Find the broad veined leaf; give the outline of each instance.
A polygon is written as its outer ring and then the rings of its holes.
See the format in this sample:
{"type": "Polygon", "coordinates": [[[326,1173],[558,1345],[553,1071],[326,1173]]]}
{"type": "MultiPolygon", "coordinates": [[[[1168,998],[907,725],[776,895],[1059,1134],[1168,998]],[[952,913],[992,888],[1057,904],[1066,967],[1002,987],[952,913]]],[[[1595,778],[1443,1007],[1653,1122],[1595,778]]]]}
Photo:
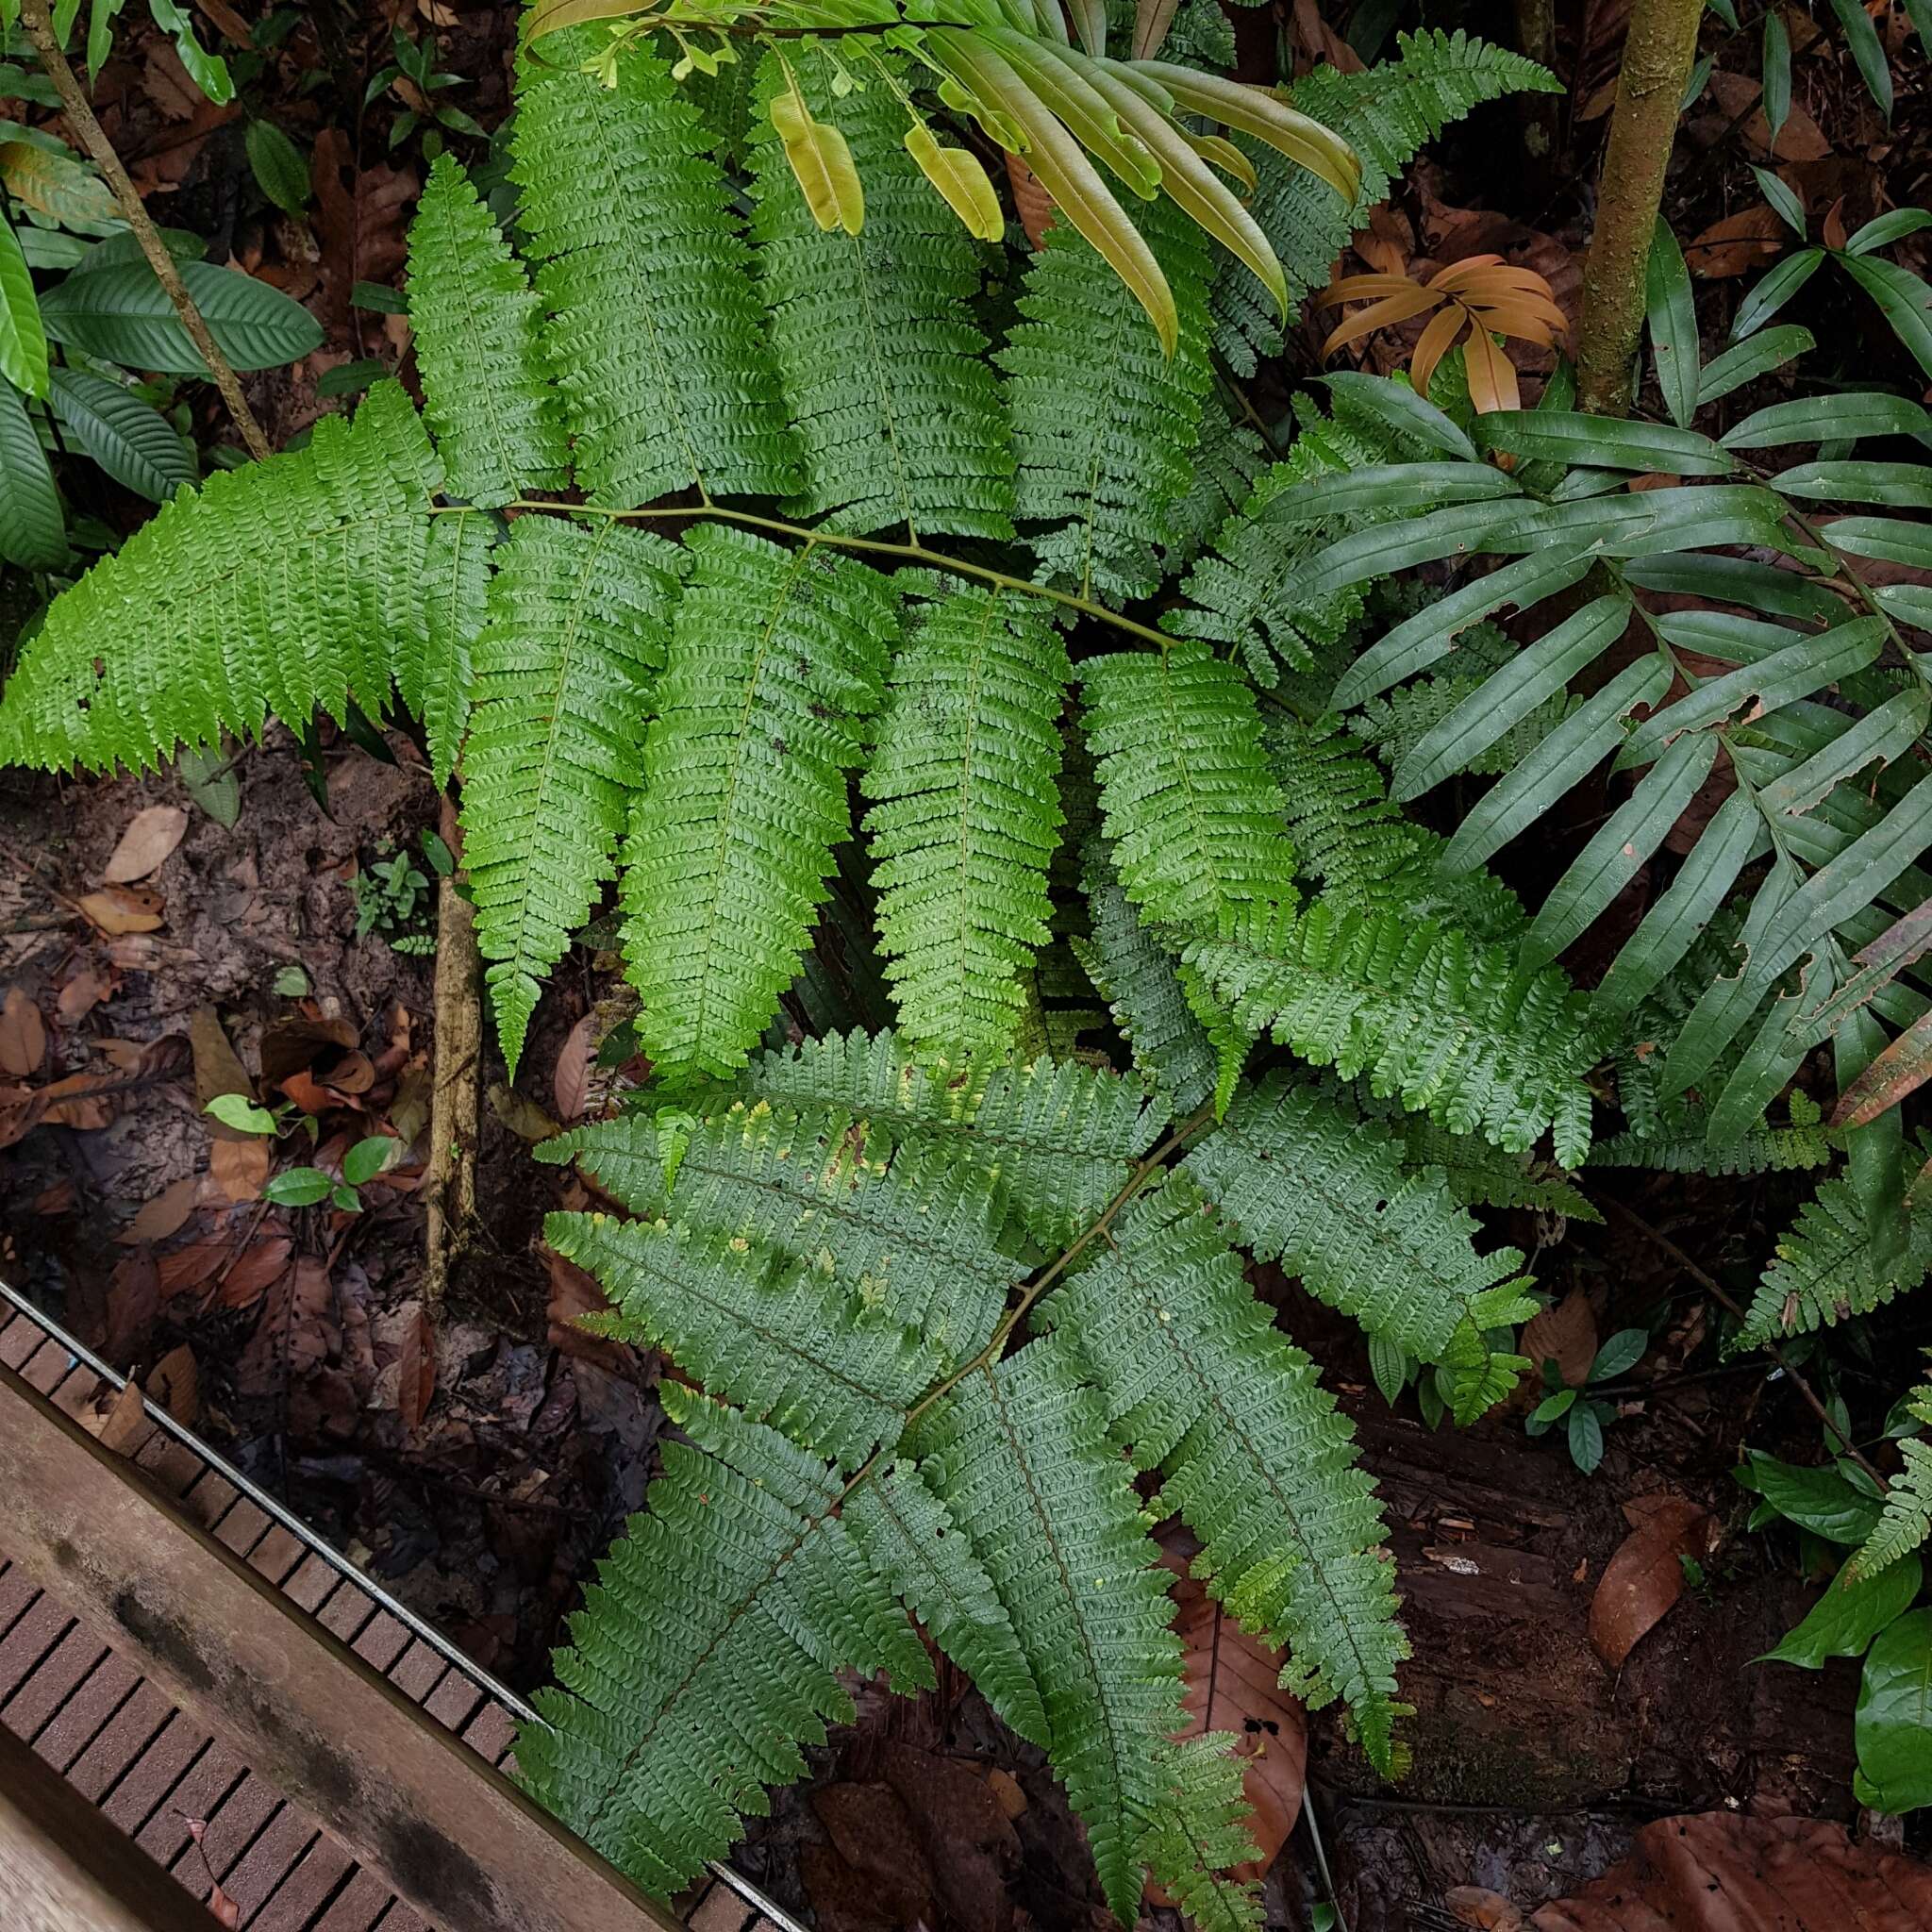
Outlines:
{"type": "Polygon", "coordinates": [[[1702,399],[1699,368],[1698,332],[1694,295],[1681,248],[1666,219],[1658,216],[1646,267],[1646,308],[1653,357],[1658,385],[1673,419],[1679,427],[1688,428],[1702,399]]]}
{"type": "Polygon", "coordinates": [[[1436,406],[1403,384],[1356,371],[1342,371],[1320,378],[1338,398],[1359,405],[1400,434],[1412,436],[1450,456],[1474,465],[1479,454],[1461,428],[1436,406]]]}
{"type": "Polygon", "coordinates": [[[836,126],[814,118],[794,83],[774,95],[770,105],[772,122],[780,138],[787,159],[818,225],[825,231],[839,226],[854,236],[861,231],[864,214],[863,191],[845,139],[836,126]]]}
{"type": "Polygon", "coordinates": [[[26,569],[51,570],[65,561],[68,549],[59,497],[44,454],[19,392],[8,383],[0,379],[0,558],[26,569]]]}
{"type": "Polygon", "coordinates": [[[1922,1577],[1921,1560],[1915,1556],[1862,1579],[1853,1574],[1856,1556],[1843,1566],[1805,1618],[1772,1650],[1754,1661],[1781,1662],[1816,1671],[1830,1657],[1861,1656],[1874,1636],[1909,1607],[1918,1594],[1922,1577]]]}
{"type": "Polygon", "coordinates": [[[64,225],[99,235],[122,220],[114,195],[96,172],[60,148],[24,140],[0,140],[0,181],[24,206],[64,225]]]}
{"type": "Polygon", "coordinates": [[[1836,519],[1824,534],[1829,547],[1919,569],[1932,569],[1932,525],[1902,519],[1854,516],[1836,519]]]}
{"type": "Polygon", "coordinates": [[[1733,342],[1743,340],[1764,325],[1808,282],[1826,258],[1824,249],[1806,248],[1777,263],[1756,284],[1740,306],[1730,332],[1733,342]]]}
{"type": "Polygon", "coordinates": [[[1793,466],[1774,478],[1774,487],[1787,495],[1932,510],[1932,470],[1917,463],[1817,460],[1793,466]]]}
{"type": "Polygon", "coordinates": [[[13,230],[0,211],[0,377],[29,396],[45,397],[48,385],[47,345],[29,270],[13,230]]]}
{"type": "Polygon", "coordinates": [[[1859,1801],[1878,1810],[1898,1813],[1932,1804],[1932,1609],[1918,1609],[1899,1617],[1876,1638],[1866,1659],[1854,1723],[1859,1770],[1853,1783],[1859,1801]]]}
{"type": "Polygon", "coordinates": [[[924,121],[908,127],[903,142],[916,164],[976,240],[998,242],[1004,232],[1004,214],[991,183],[977,158],[962,147],[942,146],[924,121]]]}
{"type": "Polygon", "coordinates": [[[1842,442],[1868,437],[1916,436],[1932,429],[1932,418],[1921,405],[1903,397],[1874,391],[1813,396],[1770,406],[1747,417],[1724,434],[1721,441],[1725,449],[1752,449],[1804,442],[1842,442]]]}
{"type": "MultiPolygon", "coordinates": [[[[69,276],[42,297],[41,308],[51,340],[129,367],[183,375],[208,374],[152,268],[141,261],[69,276]]],[[[323,327],[303,307],[269,284],[242,273],[197,261],[180,263],[181,276],[224,356],[239,370],[266,369],[296,360],[323,345],[323,327]]]]}
{"type": "Polygon", "coordinates": [[[155,409],[113,381],[83,372],[60,368],[51,377],[51,401],[55,413],[73,441],[116,480],[155,503],[163,503],[180,487],[194,480],[194,467],[176,430],[155,409]]]}
{"type": "Polygon", "coordinates": [[[1700,371],[1696,403],[1699,408],[1780,367],[1816,347],[1810,331],[1798,325],[1784,325],[1757,332],[1722,352],[1700,371]]]}
{"type": "Polygon", "coordinates": [[[1492,448],[1525,458],[1604,467],[1690,475],[1730,475],[1738,466],[1723,446],[1695,432],[1672,426],[1568,412],[1531,410],[1492,412],[1478,419],[1477,439],[1492,448]]]}
{"type": "Polygon", "coordinates": [[[1892,112],[1893,86],[1887,56],[1872,19],[1858,0],[1831,0],[1833,10],[1842,27],[1856,64],[1885,121],[1890,124],[1892,112]]]}

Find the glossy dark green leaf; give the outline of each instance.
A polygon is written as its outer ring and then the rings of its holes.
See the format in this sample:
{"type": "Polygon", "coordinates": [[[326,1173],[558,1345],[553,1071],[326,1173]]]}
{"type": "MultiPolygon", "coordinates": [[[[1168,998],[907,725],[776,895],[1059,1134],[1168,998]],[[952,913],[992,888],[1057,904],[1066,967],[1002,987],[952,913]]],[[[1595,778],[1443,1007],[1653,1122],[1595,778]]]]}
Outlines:
{"type": "Polygon", "coordinates": [[[309,168],[300,150],[285,131],[273,122],[251,119],[244,137],[245,150],[257,182],[269,200],[288,213],[298,218],[304,214],[311,197],[309,168]]]}
{"type": "Polygon", "coordinates": [[[1848,1545],[1861,1542],[1879,1518],[1879,1504],[1854,1489],[1835,1467],[1793,1465],[1760,1452],[1749,1452],[1749,1469],[1757,1492],[1785,1520],[1832,1542],[1848,1545]]]}
{"type": "Polygon", "coordinates": [[[1388,508],[1408,512],[1459,503],[1491,501],[1521,494],[1521,486],[1508,475],[1477,461],[1369,465],[1359,469],[1323,474],[1273,496],[1257,520],[1266,524],[1296,525],[1345,514],[1354,516],[1388,508]]]}
{"type": "Polygon", "coordinates": [[[172,0],[149,0],[149,10],[158,26],[172,36],[176,53],[191,78],[211,103],[220,107],[234,98],[234,84],[225,59],[201,46],[191,15],[172,0]]]}
{"type": "Polygon", "coordinates": [[[1780,260],[1758,280],[1740,304],[1730,329],[1732,341],[1741,341],[1761,326],[1800,291],[1826,258],[1824,250],[1811,246],[1780,260]]]}
{"type": "Polygon", "coordinates": [[[1889,764],[1906,754],[1927,724],[1932,708],[1932,695],[1922,686],[1893,695],[1777,778],[1757,785],[1759,808],[1767,813],[1798,813],[1813,809],[1833,788],[1853,778],[1872,763],[1889,764]]]}
{"type": "Polygon", "coordinates": [[[1588,1401],[1579,1401],[1569,1410],[1566,1427],[1568,1448],[1574,1466],[1585,1474],[1592,1474],[1601,1462],[1604,1451],[1603,1424],[1596,1406],[1588,1401]]]}
{"type": "Polygon", "coordinates": [[[1844,32],[1847,45],[1872,96],[1889,125],[1891,118],[1893,100],[1893,83],[1886,54],[1872,18],[1858,0],[1831,0],[1832,8],[1844,32]]]}
{"type": "Polygon", "coordinates": [[[1859,557],[1870,558],[1919,569],[1932,569],[1932,525],[1893,518],[1853,516],[1836,519],[1824,533],[1830,547],[1859,557]]]}
{"type": "Polygon", "coordinates": [[[1623,570],[1624,578],[1635,587],[1738,604],[1771,616],[1834,621],[1842,614],[1843,605],[1827,588],[1795,573],[1751,559],[1680,552],[1656,555],[1630,562],[1623,570]]]}
{"type": "Polygon", "coordinates": [[[1334,393],[1367,409],[1400,433],[1412,436],[1450,456],[1475,462],[1478,453],[1465,433],[1451,418],[1403,382],[1348,370],[1320,378],[1334,393]]]}
{"type": "Polygon", "coordinates": [[[1920,208],[1906,208],[1887,211],[1862,225],[1848,238],[1844,252],[1854,256],[1868,254],[1932,225],[1932,211],[1920,208]]]}
{"type": "Polygon", "coordinates": [[[1523,457],[1642,472],[1660,472],[1688,475],[1724,475],[1735,471],[1735,461],[1718,443],[1695,432],[1673,426],[1575,413],[1516,410],[1491,412],[1477,419],[1476,432],[1485,446],[1523,457]]]}
{"type": "Polygon", "coordinates": [[[109,476],[155,503],[164,502],[184,485],[194,481],[194,468],[178,434],[158,412],[115,382],[83,372],[60,369],[52,375],[52,406],[70,442],[93,459],[109,476]]]}
{"type": "Polygon", "coordinates": [[[1921,405],[1900,396],[1870,391],[1820,395],[1774,405],[1754,413],[1726,432],[1721,440],[1727,449],[1747,449],[1900,435],[1916,436],[1932,428],[1932,418],[1921,405]]]}
{"type": "Polygon", "coordinates": [[[328,1197],[334,1186],[330,1176],[317,1168],[305,1166],[287,1170],[270,1179],[262,1189],[261,1199],[278,1206],[302,1207],[314,1205],[328,1197]]]}
{"type": "Polygon", "coordinates": [[[1849,1560],[1803,1620],[1772,1650],[1754,1661],[1785,1663],[1807,1669],[1820,1669],[1827,1658],[1862,1656],[1873,1639],[1913,1603],[1923,1581],[1922,1561],[1915,1554],[1868,1578],[1853,1578],[1849,1560]]]}
{"type": "Polygon", "coordinates": [[[1813,995],[1808,980],[1795,991],[1770,999],[1757,1028],[1712,1105],[1706,1125],[1706,1143],[1715,1153],[1734,1144],[1761,1125],[1767,1108],[1790,1081],[1810,1052],[1809,1035],[1800,1024],[1803,1010],[1813,995]]]}
{"type": "Polygon", "coordinates": [[[1842,502],[1865,503],[1913,508],[1932,508],[1932,465],[1876,461],[1811,461],[1786,470],[1774,479],[1774,486],[1786,495],[1842,502]]]}
{"type": "Polygon", "coordinates": [[[1309,600],[1324,597],[1360,582],[1384,577],[1414,565],[1474,553],[1483,539],[1508,522],[1522,519],[1520,508],[1507,500],[1455,505],[1396,525],[1381,525],[1349,534],[1320,551],[1297,575],[1297,586],[1309,600]]]}
{"type": "Polygon", "coordinates": [[[60,502],[48,463],[19,392],[8,383],[0,379],[0,558],[28,569],[53,569],[64,562],[68,553],[60,502]]]}
{"type": "Polygon", "coordinates": [[[1700,372],[1697,405],[1703,407],[1788,363],[1816,347],[1812,332],[1799,325],[1789,324],[1759,330],[1724,351],[1700,372]]]}
{"type": "Polygon", "coordinates": [[[1932,1609],[1917,1609],[1903,1614],[1878,1635],[1866,1657],[1855,1719],[1857,1769],[1853,1787],[1859,1801],[1876,1810],[1900,1814],[1932,1803],[1932,1609]]]}
{"type": "Polygon", "coordinates": [[[1713,608],[1693,608],[1664,613],[1656,619],[1657,630],[1671,644],[1738,665],[1755,664],[1797,642],[1806,635],[1791,626],[1713,608]]]}
{"type": "Polygon", "coordinates": [[[1874,256],[1846,255],[1840,258],[1844,269],[1877,304],[1902,344],[1907,349],[1928,378],[1932,378],[1932,290],[1922,278],[1893,261],[1874,256]]]}
{"type": "MultiPolygon", "coordinates": [[[[208,373],[153,271],[142,261],[70,276],[42,298],[42,313],[51,340],[128,367],[184,375],[208,373]]],[[[181,274],[218,346],[237,369],[251,370],[279,366],[306,356],[323,343],[323,329],[308,310],[270,285],[243,274],[200,262],[182,263],[181,274]]]]}
{"type": "Polygon", "coordinates": [[[1674,424],[1688,429],[1700,401],[1698,328],[1694,297],[1683,253],[1667,220],[1658,216],[1646,266],[1646,313],[1657,381],[1674,424]]]}
{"type": "Polygon", "coordinates": [[[0,377],[29,396],[45,396],[48,380],[47,347],[30,272],[17,239],[4,213],[0,213],[0,377]]]}
{"type": "MultiPolygon", "coordinates": [[[[1790,112],[1791,98],[1791,67],[1789,31],[1776,6],[1767,7],[1763,20],[1761,52],[1763,107],[1773,150],[1790,112]]],[[[1798,225],[1802,237],[1802,220],[1798,225]]]]}
{"type": "Polygon", "coordinates": [[[1651,1337],[1648,1328],[1634,1326],[1616,1331],[1602,1343],[1588,1373],[1587,1380],[1593,1384],[1612,1381],[1635,1367],[1650,1345],[1651,1337]]]}

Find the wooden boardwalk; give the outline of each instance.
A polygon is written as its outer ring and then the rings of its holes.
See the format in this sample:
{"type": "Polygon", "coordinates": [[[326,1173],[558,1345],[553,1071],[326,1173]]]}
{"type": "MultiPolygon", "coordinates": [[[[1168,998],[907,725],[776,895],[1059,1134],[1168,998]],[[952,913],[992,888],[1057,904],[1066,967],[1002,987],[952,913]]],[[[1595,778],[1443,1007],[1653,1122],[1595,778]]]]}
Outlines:
{"type": "MultiPolygon", "coordinates": [[[[427,1932],[419,1915],[309,1817],[8,1561],[0,1526],[0,1722],[200,1900],[219,1890],[252,1932],[427,1932]]],[[[516,1724],[533,1716],[525,1704],[150,1404],[131,1456],[149,1481],[295,1605],[492,1766],[507,1765],[516,1724]]],[[[104,1382],[118,1389],[122,1380],[0,1284],[0,1359],[71,1417],[93,1407],[104,1382]]],[[[739,1874],[723,1868],[677,1908],[693,1932],[799,1932],[799,1928],[739,1874]]]]}

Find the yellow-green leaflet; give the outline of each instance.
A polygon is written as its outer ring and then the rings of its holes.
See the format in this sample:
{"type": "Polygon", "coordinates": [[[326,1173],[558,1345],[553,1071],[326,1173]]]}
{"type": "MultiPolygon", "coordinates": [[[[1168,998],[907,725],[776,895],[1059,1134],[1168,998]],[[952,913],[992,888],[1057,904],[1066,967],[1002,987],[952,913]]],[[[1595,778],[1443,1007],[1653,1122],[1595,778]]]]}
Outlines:
{"type": "Polygon", "coordinates": [[[903,143],[920,169],[975,239],[996,243],[1004,233],[1004,215],[992,185],[976,158],[963,148],[941,146],[928,126],[920,122],[908,128],[903,143]]]}
{"type": "Polygon", "coordinates": [[[833,125],[816,121],[795,91],[775,95],[771,104],[772,122],[781,140],[790,165],[818,225],[826,231],[839,226],[856,237],[862,228],[864,208],[863,192],[845,137],[833,125]]]}

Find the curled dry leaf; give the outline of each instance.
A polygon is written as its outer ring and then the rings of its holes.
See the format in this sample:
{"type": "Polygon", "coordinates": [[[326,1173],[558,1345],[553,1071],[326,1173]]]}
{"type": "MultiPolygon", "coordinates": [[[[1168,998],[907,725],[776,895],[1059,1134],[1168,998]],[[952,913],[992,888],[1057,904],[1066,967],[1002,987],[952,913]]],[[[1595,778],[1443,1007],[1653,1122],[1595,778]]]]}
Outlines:
{"type": "Polygon", "coordinates": [[[420,1303],[414,1303],[403,1313],[397,1379],[397,1411],[406,1432],[412,1434],[422,1425],[434,1391],[437,1363],[433,1333],[420,1303]]]}
{"type": "Polygon", "coordinates": [[[190,1032],[194,1081],[195,1105],[210,1136],[220,1141],[252,1138],[207,1114],[208,1104],[222,1095],[236,1093],[255,1101],[254,1084],[229,1041],[214,1006],[199,1007],[191,1019],[190,1032]]]}
{"type": "Polygon", "coordinates": [[[0,1072],[17,1079],[27,1079],[39,1071],[46,1052],[46,1031],[37,1004],[21,987],[8,987],[4,1001],[0,1003],[0,1072]]]}
{"type": "Polygon", "coordinates": [[[113,980],[91,966],[83,966],[75,972],[61,987],[57,998],[57,1014],[63,1025],[74,1026],[99,1004],[109,996],[113,989],[113,980]]]}
{"type": "Polygon", "coordinates": [[[592,1033],[596,1017],[594,1011],[584,1014],[575,1024],[560,1049],[553,1076],[553,1091],[559,1122],[568,1124],[582,1116],[588,1097],[592,1062],[592,1033]]]}
{"type": "Polygon", "coordinates": [[[1555,1360],[1562,1383],[1576,1389],[1585,1384],[1598,1349],[1598,1328],[1587,1296],[1581,1290],[1575,1290],[1534,1317],[1523,1329],[1519,1350],[1538,1369],[1546,1360],[1555,1360]]]}
{"type": "Polygon", "coordinates": [[[109,885],[77,898],[75,905],[99,932],[108,937],[151,932],[161,926],[164,899],[154,890],[124,885],[109,885]]]}
{"type": "Polygon", "coordinates": [[[165,1240],[179,1230],[193,1210],[200,1185],[198,1175],[189,1175],[175,1181],[143,1205],[129,1223],[116,1237],[117,1241],[128,1245],[165,1240]]]}
{"type": "Polygon", "coordinates": [[[1639,1499],[1625,1506],[1626,1520],[1633,1522],[1632,1531],[1610,1558],[1592,1598],[1589,1615],[1589,1634],[1592,1647],[1610,1668],[1620,1668],[1634,1648],[1675,1603],[1685,1588],[1684,1557],[1701,1557],[1709,1552],[1715,1524],[1703,1507],[1680,1496],[1664,1494],[1639,1499]]]}
{"type": "Polygon", "coordinates": [[[191,1349],[185,1342],[163,1356],[145,1378],[148,1398],[185,1426],[192,1426],[199,1419],[198,1368],[191,1349]]]}
{"type": "Polygon", "coordinates": [[[122,1456],[133,1456],[152,1433],[154,1425],[148,1421],[142,1388],[131,1380],[123,1386],[106,1410],[89,1410],[80,1419],[106,1449],[122,1456]]]}
{"type": "Polygon", "coordinates": [[[180,842],[188,825],[188,812],[176,806],[152,806],[138,812],[124,832],[101,874],[105,885],[125,885],[146,878],[161,865],[180,842]]]}

